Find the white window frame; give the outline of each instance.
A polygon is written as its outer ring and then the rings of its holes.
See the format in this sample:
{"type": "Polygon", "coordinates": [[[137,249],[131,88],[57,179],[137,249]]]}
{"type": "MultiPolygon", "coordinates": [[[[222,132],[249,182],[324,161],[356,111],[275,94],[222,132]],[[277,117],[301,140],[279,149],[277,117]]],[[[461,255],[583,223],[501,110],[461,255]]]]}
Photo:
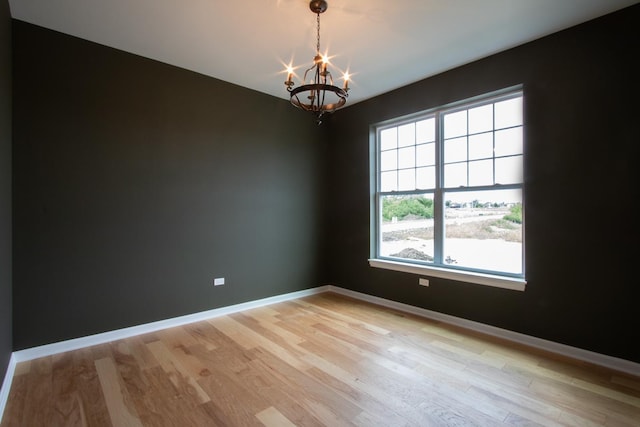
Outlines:
{"type": "MultiPolygon", "coordinates": [[[[435,116],[436,120],[436,186],[434,192],[444,193],[447,189],[442,186],[443,163],[442,148],[443,143],[442,130],[442,116],[452,111],[467,109],[518,96],[524,97],[523,88],[519,85],[476,97],[438,107],[425,111],[389,120],[371,125],[370,130],[370,182],[371,250],[369,262],[371,267],[380,268],[416,274],[416,275],[441,278],[520,291],[524,291],[526,286],[525,271],[524,219],[523,218],[522,265],[522,274],[496,273],[488,273],[475,269],[448,266],[442,263],[438,264],[428,264],[410,260],[384,257],[379,255],[379,251],[381,235],[379,228],[381,211],[380,201],[383,194],[389,194],[389,192],[382,192],[380,188],[380,162],[379,135],[381,130],[435,116]]],[[[483,189],[521,189],[524,205],[524,178],[523,182],[513,185],[495,185],[483,189]]],[[[435,227],[438,228],[443,216],[444,202],[440,201],[441,207],[435,206],[435,227]]],[[[418,194],[424,191],[417,191],[399,192],[397,194],[418,194]]],[[[435,242],[436,246],[442,243],[443,236],[435,236],[440,239],[440,243],[435,242]]]]}

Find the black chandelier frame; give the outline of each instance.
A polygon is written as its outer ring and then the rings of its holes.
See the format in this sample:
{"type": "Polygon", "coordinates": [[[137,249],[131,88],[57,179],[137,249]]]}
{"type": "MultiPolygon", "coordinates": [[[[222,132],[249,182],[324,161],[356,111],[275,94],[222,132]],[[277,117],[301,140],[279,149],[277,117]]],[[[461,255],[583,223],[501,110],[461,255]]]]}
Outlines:
{"type": "Polygon", "coordinates": [[[310,68],[306,70],[303,79],[306,83],[310,71],[313,75],[312,83],[305,84],[295,87],[292,78],[292,72],[290,71],[287,80],[285,84],[290,95],[290,102],[296,107],[314,114],[318,124],[322,123],[323,118],[325,114],[331,113],[345,105],[348,97],[348,80],[345,76],[345,83],[343,88],[335,86],[330,72],[327,68],[328,62],[320,53],[320,14],[327,10],[328,5],[325,0],[311,0],[309,6],[311,11],[316,14],[317,28],[317,33],[316,54],[314,58],[314,63],[310,68]]]}

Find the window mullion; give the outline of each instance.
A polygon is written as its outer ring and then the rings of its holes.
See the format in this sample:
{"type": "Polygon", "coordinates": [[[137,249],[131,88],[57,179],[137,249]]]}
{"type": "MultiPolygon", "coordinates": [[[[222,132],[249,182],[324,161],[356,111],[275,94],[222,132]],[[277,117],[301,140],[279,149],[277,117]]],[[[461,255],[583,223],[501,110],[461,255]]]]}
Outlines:
{"type": "Polygon", "coordinates": [[[443,188],[444,182],[444,117],[441,112],[436,112],[436,119],[435,139],[436,159],[436,186],[434,194],[434,264],[442,264],[443,256],[444,224],[443,216],[444,212],[443,188]]]}

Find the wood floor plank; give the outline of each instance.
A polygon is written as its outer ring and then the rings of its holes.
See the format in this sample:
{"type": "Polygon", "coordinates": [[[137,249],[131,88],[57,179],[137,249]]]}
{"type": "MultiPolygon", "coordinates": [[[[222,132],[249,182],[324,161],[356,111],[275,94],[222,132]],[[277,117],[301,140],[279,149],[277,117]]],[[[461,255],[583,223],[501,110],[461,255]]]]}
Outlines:
{"type": "Polygon", "coordinates": [[[64,426],[75,427],[73,426],[84,427],[88,425],[86,417],[79,394],[75,388],[74,379],[77,372],[73,364],[73,355],[68,352],[52,356],[52,405],[49,411],[48,418],[50,425],[64,426]]]}
{"type": "Polygon", "coordinates": [[[121,380],[125,387],[135,407],[137,413],[143,425],[164,426],[170,426],[179,420],[172,418],[172,414],[179,413],[185,409],[179,405],[183,399],[175,399],[179,394],[175,392],[175,388],[162,369],[150,350],[146,351],[155,362],[149,362],[149,356],[142,359],[135,354],[142,351],[140,344],[147,348],[143,341],[134,341],[134,350],[130,346],[131,340],[127,339],[111,343],[112,354],[121,380]],[[157,381],[156,371],[162,371],[161,379],[167,382],[157,381]]]}
{"type": "Polygon", "coordinates": [[[260,346],[275,354],[291,365],[299,369],[303,370],[308,367],[303,361],[294,354],[292,354],[291,349],[280,346],[279,344],[268,339],[231,317],[224,316],[215,320],[214,326],[247,349],[251,349],[260,346]]]}
{"type": "Polygon", "coordinates": [[[369,427],[477,426],[612,427],[640,427],[640,378],[528,347],[392,309],[332,293],[323,293],[235,313],[17,364],[1,427],[111,426],[180,427],[290,426],[369,427]]]}
{"type": "Polygon", "coordinates": [[[129,340],[121,340],[111,343],[111,353],[121,379],[125,384],[130,394],[140,394],[149,389],[149,383],[142,374],[142,370],[150,366],[145,362],[140,362],[141,359],[135,357],[134,353],[129,345],[129,340]]]}
{"type": "Polygon", "coordinates": [[[181,346],[172,348],[170,351],[175,359],[179,361],[191,378],[193,378],[196,382],[201,378],[211,375],[208,364],[197,356],[193,354],[193,349],[202,347],[201,343],[190,347],[181,346]]]}
{"type": "Polygon", "coordinates": [[[283,415],[274,407],[269,407],[255,415],[266,427],[296,427],[296,425],[294,424],[283,415]]]}
{"type": "Polygon", "coordinates": [[[212,325],[207,322],[202,321],[195,323],[186,325],[183,327],[185,331],[189,333],[198,343],[198,344],[202,345],[209,351],[215,350],[220,345],[220,341],[217,335],[217,331],[212,325]]]}
{"type": "Polygon", "coordinates": [[[272,342],[276,344],[280,347],[296,356],[298,352],[296,345],[304,341],[304,338],[299,337],[277,326],[277,323],[271,323],[266,325],[255,319],[252,315],[255,310],[251,310],[246,313],[237,313],[230,315],[231,318],[261,336],[265,338],[268,342],[272,342]]]}
{"type": "Polygon", "coordinates": [[[199,342],[196,337],[191,334],[184,328],[179,327],[177,328],[172,328],[159,331],[155,333],[158,338],[157,342],[158,341],[162,341],[168,349],[172,349],[178,347],[187,347],[198,344],[199,342]]]}
{"type": "Polygon", "coordinates": [[[381,327],[375,324],[352,316],[351,313],[346,311],[342,312],[328,309],[320,305],[315,304],[308,299],[306,300],[293,301],[302,305],[312,312],[316,314],[315,318],[321,322],[325,317],[328,322],[348,327],[352,327],[357,326],[380,335],[387,335],[391,332],[388,329],[381,327]]]}
{"type": "Polygon", "coordinates": [[[356,372],[351,366],[344,368],[334,364],[322,357],[310,353],[304,357],[312,362],[315,367],[321,370],[335,379],[338,379],[357,391],[360,394],[379,403],[380,407],[385,411],[390,409],[404,419],[406,424],[415,426],[426,425],[436,425],[431,417],[426,413],[419,411],[402,397],[403,396],[394,392],[393,388],[375,379],[375,371],[370,373],[374,375],[374,379],[369,375],[363,375],[360,371],[356,372]]]}
{"type": "Polygon", "coordinates": [[[434,324],[439,324],[439,322],[423,318],[419,318],[415,315],[398,311],[390,308],[377,306],[377,310],[370,310],[371,304],[352,298],[341,295],[329,293],[319,295],[315,295],[310,297],[302,298],[303,301],[311,301],[314,305],[322,307],[330,311],[335,311],[337,305],[341,309],[336,311],[372,325],[376,325],[390,331],[394,330],[412,333],[419,333],[425,325],[434,324]]]}
{"type": "Polygon", "coordinates": [[[31,380],[28,387],[25,403],[23,423],[28,426],[47,426],[49,413],[52,403],[53,390],[52,373],[52,357],[49,356],[32,361],[29,376],[31,380]]]}
{"type": "Polygon", "coordinates": [[[544,426],[549,426],[558,425],[562,411],[558,408],[552,406],[541,400],[535,399],[525,394],[520,393],[516,391],[492,390],[485,388],[480,388],[474,385],[467,390],[467,395],[478,405],[484,405],[496,407],[506,412],[504,420],[505,424],[525,425],[532,424],[536,424],[544,426]]]}
{"type": "Polygon", "coordinates": [[[212,375],[202,379],[199,381],[203,389],[208,393],[216,407],[216,411],[217,417],[224,419],[229,420],[229,425],[246,426],[260,426],[261,424],[255,415],[270,406],[265,404],[265,400],[256,390],[241,383],[237,378],[234,372],[221,370],[212,367],[212,375]]]}
{"type": "Polygon", "coordinates": [[[73,362],[75,369],[75,373],[73,378],[74,384],[74,388],[80,398],[80,403],[82,406],[82,411],[86,419],[89,426],[111,426],[110,417],[104,399],[102,389],[94,362],[94,354],[91,348],[83,348],[72,352],[73,362]]]}
{"type": "Polygon", "coordinates": [[[14,373],[15,378],[16,377],[27,374],[30,372],[31,368],[31,362],[33,361],[27,360],[29,361],[17,362],[16,366],[14,373]]]}
{"type": "Polygon", "coordinates": [[[632,378],[631,376],[619,374],[613,374],[611,376],[609,384],[614,384],[622,386],[627,390],[634,390],[640,392],[640,379],[636,378],[632,378]]]}
{"type": "Polygon", "coordinates": [[[14,376],[10,391],[10,399],[8,399],[2,419],[0,423],[0,427],[17,426],[23,425],[21,420],[25,419],[24,410],[26,403],[27,392],[30,380],[26,375],[17,375],[19,376],[14,376]]]}
{"type": "Polygon", "coordinates": [[[144,371],[144,375],[151,386],[148,391],[136,399],[138,409],[139,407],[145,408],[139,412],[144,425],[159,426],[164,426],[168,427],[181,424],[189,425],[184,422],[188,411],[193,406],[184,404],[185,398],[190,400],[188,396],[181,396],[178,390],[176,390],[172,382],[161,367],[158,366],[144,371]]]}
{"type": "Polygon", "coordinates": [[[295,413],[299,407],[314,418],[319,420],[325,425],[349,425],[349,421],[362,411],[359,407],[340,397],[329,387],[304,371],[298,370],[281,360],[269,352],[256,349],[256,358],[250,363],[257,375],[272,386],[273,390],[269,394],[276,392],[281,393],[278,408],[285,409],[283,402],[296,402],[296,407],[287,407],[295,413]]]}
{"type": "Polygon", "coordinates": [[[183,394],[177,389],[161,367],[157,366],[144,371],[143,374],[150,386],[144,394],[133,397],[143,425],[157,427],[192,426],[207,426],[230,425],[220,422],[220,418],[215,416],[215,411],[207,408],[210,401],[200,405],[194,405],[194,400],[192,396],[183,394]]]}
{"type": "Polygon", "coordinates": [[[354,419],[354,425],[381,426],[400,426],[407,425],[407,420],[394,410],[390,410],[388,406],[383,402],[379,402],[372,396],[340,379],[340,375],[330,374],[319,368],[313,367],[307,371],[307,373],[328,386],[337,396],[350,402],[358,407],[361,411],[354,419]]]}
{"type": "MultiPolygon", "coordinates": [[[[404,376],[407,381],[417,380],[422,384],[417,384],[413,385],[414,390],[421,387],[426,383],[431,383],[430,376],[423,376],[421,370],[417,370],[412,364],[406,365],[403,360],[395,357],[393,352],[371,351],[371,348],[362,348],[366,346],[359,340],[354,341],[353,337],[349,337],[341,336],[344,340],[343,344],[351,349],[354,353],[358,353],[365,357],[363,361],[359,362],[359,365],[367,366],[371,364],[375,364],[391,372],[393,377],[404,376]]],[[[446,382],[441,382],[438,391],[444,391],[441,389],[452,387],[446,382]]],[[[450,392],[453,396],[461,396],[459,387],[456,393],[450,392]]],[[[434,396],[428,397],[431,401],[439,399],[436,393],[434,396]]],[[[497,411],[487,411],[490,416],[495,417],[497,411]]],[[[388,372],[376,369],[378,375],[383,374],[388,372]]],[[[389,383],[388,387],[397,386],[397,384],[389,383]]],[[[498,414],[498,418],[503,418],[504,414],[498,414]]],[[[335,330],[332,334],[336,334],[335,330]]],[[[478,415],[479,419],[482,416],[478,415]]]]}
{"type": "Polygon", "coordinates": [[[209,395],[203,390],[197,381],[197,379],[190,375],[189,370],[185,368],[178,358],[173,355],[163,341],[157,341],[146,344],[159,362],[162,368],[168,376],[175,387],[185,396],[192,396],[199,404],[208,402],[210,399],[209,395]]]}
{"type": "Polygon", "coordinates": [[[107,409],[114,425],[120,427],[140,427],[142,424],[135,410],[128,402],[128,393],[124,391],[121,385],[119,377],[115,363],[111,358],[107,357],[94,361],[104,396],[107,409]]]}
{"type": "Polygon", "coordinates": [[[432,347],[437,347],[450,352],[461,355],[467,360],[472,360],[482,364],[486,364],[497,369],[502,369],[507,363],[504,359],[493,357],[489,354],[482,352],[471,351],[466,348],[468,347],[457,345],[460,343],[452,343],[439,340],[435,340],[431,342],[432,347]]]}
{"type": "Polygon", "coordinates": [[[140,369],[147,369],[159,366],[159,363],[145,344],[148,342],[156,341],[158,338],[145,342],[144,336],[133,336],[135,337],[130,337],[123,340],[126,344],[131,354],[135,359],[140,369]]]}

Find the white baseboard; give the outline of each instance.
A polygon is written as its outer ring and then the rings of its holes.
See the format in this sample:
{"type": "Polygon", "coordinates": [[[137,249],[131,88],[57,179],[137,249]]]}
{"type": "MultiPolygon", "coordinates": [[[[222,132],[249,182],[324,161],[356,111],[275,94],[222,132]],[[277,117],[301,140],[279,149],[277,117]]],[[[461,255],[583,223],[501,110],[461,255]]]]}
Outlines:
{"type": "Polygon", "coordinates": [[[593,352],[507,330],[433,311],[342,288],[332,285],[318,287],[206,311],[112,331],[13,352],[0,392],[0,422],[4,412],[16,365],[20,362],[105,343],[138,335],[209,319],[267,305],[299,298],[324,292],[332,292],[438,321],[554,353],[640,377],[640,364],[622,359],[593,352]]]}
{"type": "Polygon", "coordinates": [[[16,364],[15,356],[12,353],[10,359],[2,386],[0,390],[0,422],[2,422],[2,419],[8,398],[15,370],[16,364]]]}
{"type": "Polygon", "coordinates": [[[16,363],[91,346],[105,343],[138,335],[157,331],[200,321],[272,304],[328,291],[329,287],[323,286],[252,301],[191,314],[154,322],[69,340],[17,351],[13,353],[16,359],[16,363]]]}
{"type": "Polygon", "coordinates": [[[635,376],[640,378],[640,364],[630,361],[550,341],[476,322],[390,300],[329,285],[328,291],[334,292],[379,305],[384,306],[456,326],[524,345],[600,366],[635,376]]]}

